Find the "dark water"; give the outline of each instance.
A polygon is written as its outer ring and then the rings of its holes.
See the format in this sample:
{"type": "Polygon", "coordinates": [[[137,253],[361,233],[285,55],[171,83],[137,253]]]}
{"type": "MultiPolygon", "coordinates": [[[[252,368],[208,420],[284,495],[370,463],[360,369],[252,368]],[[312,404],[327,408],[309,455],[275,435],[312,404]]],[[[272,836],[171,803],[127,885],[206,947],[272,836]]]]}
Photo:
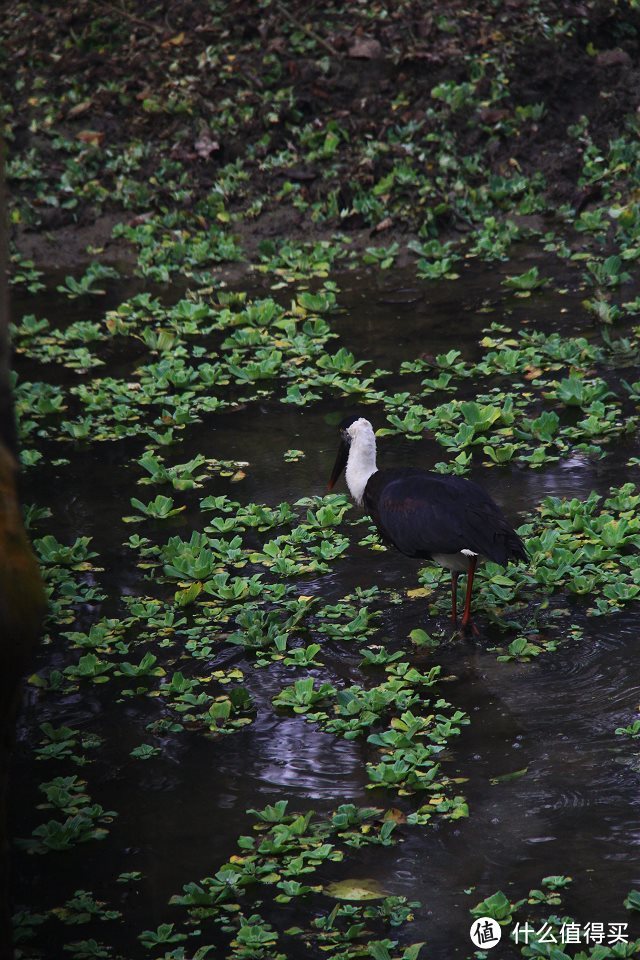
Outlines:
{"type": "MultiPolygon", "coordinates": [[[[327,868],[319,879],[374,875],[389,892],[422,901],[406,941],[427,940],[427,958],[469,957],[469,907],[500,888],[514,901],[550,874],[568,874],[575,879],[564,895],[565,909],[580,921],[633,922],[621,903],[632,887],[640,887],[640,759],[637,742],[613,734],[635,716],[640,699],[639,626],[637,607],[611,618],[585,618],[577,604],[574,619],[584,627],[584,636],[529,664],[499,663],[484,638],[456,639],[425,658],[451,677],[442,694],[470,715],[471,723],[453,743],[448,773],[469,778],[461,788],[470,801],[471,818],[400,832],[403,842],[389,849],[357,851],[347,862],[327,868]],[[522,776],[492,784],[491,779],[527,768],[522,776]]],[[[165,738],[162,755],[144,763],[129,759],[129,750],[149,738],[144,725],[158,717],[156,703],[140,697],[115,703],[112,685],[89,687],[56,702],[28,688],[16,753],[12,798],[13,832],[24,837],[45,817],[34,816],[38,782],[53,777],[52,766],[34,761],[30,748],[43,721],[98,731],[107,739],[93,764],[76,772],[88,779],[93,800],[119,812],[103,848],[95,842],[61,854],[15,857],[14,902],[33,911],[60,904],[77,889],[86,888],[125,913],[126,922],[91,931],[131,956],[140,956],[136,933],[182,917],[167,901],[187,882],[212,874],[236,849],[236,836],[251,829],[246,810],[288,797],[290,809],[332,810],[340,803],[393,805],[393,796],[366,790],[367,744],[339,740],[299,718],[273,711],[271,697],[302,674],[276,665],[257,671],[236,648],[225,648],[215,666],[241,665],[258,710],[255,721],[243,731],[213,740],[188,732],[165,738]],[[141,870],[145,880],[127,890],[114,881],[121,870],[141,870]]],[[[340,342],[377,365],[396,370],[401,360],[455,348],[472,358],[482,329],[491,319],[575,333],[571,318],[585,293],[568,283],[566,295],[520,301],[501,292],[499,272],[473,263],[460,282],[425,285],[384,274],[378,284],[366,275],[341,277],[340,342]]],[[[174,525],[182,534],[202,522],[197,499],[219,487],[241,500],[273,503],[323,493],[335,450],[335,429],[326,422],[337,406],[328,400],[304,410],[268,401],[214,417],[189,429],[177,459],[186,460],[195,453],[249,461],[246,480],[229,490],[220,480],[180,499],[193,505],[174,525]],[[305,459],[284,464],[285,449],[304,449],[305,459]]],[[[65,543],[79,534],[92,536],[106,572],[98,577],[109,596],[145,592],[131,554],[121,546],[129,496],[155,496],[156,488],[120,489],[119,469],[142,450],[141,440],[87,447],[64,445],[71,466],[33,469],[24,479],[25,500],[49,504],[55,517],[50,530],[65,543]]],[[[632,443],[599,463],[576,457],[537,471],[518,468],[480,471],[482,482],[514,521],[549,494],[581,497],[623,481],[622,466],[634,448],[632,443]]],[[[372,554],[354,543],[347,557],[304,589],[333,601],[359,584],[407,589],[417,585],[417,565],[396,553],[372,554]]],[[[409,650],[409,631],[430,623],[424,602],[407,600],[382,611],[379,638],[409,650]]],[[[389,437],[381,441],[381,462],[431,465],[445,457],[436,444],[389,437]]],[[[55,324],[72,309],[73,319],[98,317],[130,290],[80,304],[53,297],[39,310],[55,324]]],[[[323,679],[361,677],[357,651],[334,643],[323,650],[323,679]]],[[[65,663],[62,643],[41,649],[40,666],[65,663]]],[[[61,955],[53,940],[41,955],[47,960],[61,955]]],[[[37,379],[37,365],[23,363],[24,377],[37,379]]],[[[310,955],[286,945],[291,960],[310,955]]],[[[282,913],[295,923],[295,902],[282,913]]],[[[86,610],[86,625],[97,619],[97,611],[86,610]]],[[[67,928],[67,940],[88,934],[67,928]]],[[[490,956],[510,956],[504,945],[490,956]]],[[[528,267],[510,262],[509,273],[528,267]]]]}

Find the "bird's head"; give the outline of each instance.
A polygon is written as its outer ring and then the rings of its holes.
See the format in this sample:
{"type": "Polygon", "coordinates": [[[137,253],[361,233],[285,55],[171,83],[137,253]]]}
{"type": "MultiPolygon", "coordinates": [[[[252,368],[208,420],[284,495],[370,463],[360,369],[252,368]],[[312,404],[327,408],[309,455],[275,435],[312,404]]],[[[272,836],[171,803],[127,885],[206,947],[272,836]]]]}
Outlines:
{"type": "Polygon", "coordinates": [[[332,490],[345,468],[349,457],[349,451],[351,444],[356,438],[361,431],[366,430],[372,432],[371,424],[365,419],[356,415],[345,417],[339,424],[340,442],[334,466],[328,484],[328,491],[332,490]]]}

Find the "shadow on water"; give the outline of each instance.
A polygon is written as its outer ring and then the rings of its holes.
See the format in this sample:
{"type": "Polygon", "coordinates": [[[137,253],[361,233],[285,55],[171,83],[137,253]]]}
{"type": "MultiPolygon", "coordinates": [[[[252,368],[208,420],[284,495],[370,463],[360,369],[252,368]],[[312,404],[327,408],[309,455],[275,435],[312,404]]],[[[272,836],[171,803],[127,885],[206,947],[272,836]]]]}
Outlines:
{"type": "MultiPolygon", "coordinates": [[[[449,768],[469,781],[462,787],[470,802],[471,818],[402,833],[403,842],[388,852],[358,851],[348,864],[351,876],[376,876],[389,892],[420,900],[425,905],[411,931],[412,940],[427,939],[430,958],[468,956],[469,907],[498,889],[517,900],[549,874],[571,874],[576,880],[565,897],[566,909],[585,921],[631,921],[621,902],[631,888],[640,884],[640,763],[631,741],[615,736],[615,727],[628,723],[640,700],[637,613],[588,620],[576,604],[574,621],[584,626],[584,637],[531,664],[500,663],[479,640],[455,639],[430,656],[451,677],[442,694],[472,717],[448,756],[449,768]]],[[[256,671],[239,650],[223,648],[215,666],[240,665],[258,709],[254,724],[230,736],[210,739],[191,733],[164,737],[162,755],[143,764],[129,759],[129,750],[145,741],[145,726],[158,718],[157,701],[138,697],[114,702],[107,686],[67,696],[56,708],[29,687],[16,756],[13,795],[14,834],[29,835],[38,781],[48,778],[29,750],[43,721],[100,731],[106,743],[90,769],[92,796],[106,808],[118,811],[107,843],[117,857],[74,851],[37,858],[16,854],[16,903],[34,910],[50,906],[53,889],[60,904],[77,889],[95,890],[125,912],[132,929],[118,933],[126,950],[139,930],[172,920],[167,902],[187,881],[210,875],[236,850],[236,837],[251,827],[245,811],[287,797],[290,809],[332,810],[341,802],[393,804],[366,788],[364,743],[335,739],[302,719],[274,711],[270,698],[299,675],[282,666],[256,671]],[[121,869],[142,871],[144,884],[125,891],[114,879],[121,869]]],[[[470,356],[488,319],[566,329],[566,316],[581,294],[569,289],[554,313],[545,302],[501,301],[500,278],[473,264],[457,284],[418,285],[384,275],[377,289],[370,278],[350,274],[341,278],[344,313],[336,323],[343,343],[361,357],[392,370],[416,354],[459,348],[461,337],[470,356]]],[[[195,455],[247,461],[246,478],[235,488],[218,479],[185,497],[190,507],[173,525],[182,534],[205,523],[196,506],[201,495],[223,491],[242,500],[275,503],[323,493],[335,450],[335,429],[326,422],[337,406],[326,400],[304,410],[268,401],[209,417],[189,430],[179,449],[180,461],[195,455]],[[304,460],[283,463],[283,452],[293,447],[305,450],[304,460]]],[[[120,480],[132,455],[140,455],[143,444],[134,440],[93,446],[67,445],[70,466],[40,468],[25,478],[25,498],[50,505],[55,519],[50,530],[66,543],[78,534],[92,536],[106,571],[98,578],[110,598],[143,592],[139,572],[125,547],[121,518],[141,489],[120,480]]],[[[548,494],[582,497],[618,482],[629,451],[621,448],[599,463],[577,456],[537,471],[517,467],[477,471],[478,478],[515,522],[548,494]]],[[[333,601],[359,585],[406,589],[416,585],[418,566],[394,552],[375,554],[355,545],[328,575],[300,586],[333,601]]],[[[429,623],[423,602],[406,600],[383,610],[379,638],[407,650],[410,630],[429,623]]],[[[432,466],[444,456],[437,444],[395,437],[381,441],[380,462],[432,466]]],[[[363,679],[354,652],[333,642],[323,651],[324,675],[336,683],[363,679]]],[[[57,640],[41,652],[42,665],[61,666],[65,661],[64,644],[57,640]]],[[[86,610],[86,625],[97,617],[97,609],[86,610]]],[[[50,302],[42,311],[56,323],[50,302]]],[[[85,301],[77,318],[89,319],[85,301]]],[[[334,865],[326,876],[342,876],[334,865]]],[[[96,317],[106,304],[95,301],[96,317]]]]}

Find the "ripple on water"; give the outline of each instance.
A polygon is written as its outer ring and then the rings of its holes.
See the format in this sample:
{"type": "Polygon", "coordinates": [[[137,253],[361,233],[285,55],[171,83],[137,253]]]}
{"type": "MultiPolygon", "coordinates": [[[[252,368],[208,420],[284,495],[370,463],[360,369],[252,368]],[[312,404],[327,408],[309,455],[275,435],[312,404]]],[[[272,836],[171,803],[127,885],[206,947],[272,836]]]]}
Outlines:
{"type": "Polygon", "coordinates": [[[477,695],[476,685],[487,688],[513,719],[514,728],[523,727],[531,736],[558,737],[565,736],[581,748],[588,742],[603,737],[609,741],[616,727],[629,722],[636,715],[640,696],[640,662],[636,656],[637,628],[633,612],[624,612],[612,618],[584,618],[577,614],[574,621],[583,624],[584,634],[581,639],[567,641],[551,656],[543,656],[536,662],[498,664],[494,655],[479,648],[469,657],[468,665],[469,689],[459,691],[465,700],[474,701],[477,695]]]}
{"type": "Polygon", "coordinates": [[[274,786],[282,787],[295,805],[295,798],[311,800],[318,799],[336,805],[348,800],[365,803],[365,795],[361,747],[358,742],[338,740],[332,735],[323,733],[300,717],[264,721],[245,741],[240,751],[236,745],[222,752],[218,759],[218,774],[229,790],[235,791],[237,802],[243,803],[244,797],[251,803],[256,791],[272,794],[274,786]]]}

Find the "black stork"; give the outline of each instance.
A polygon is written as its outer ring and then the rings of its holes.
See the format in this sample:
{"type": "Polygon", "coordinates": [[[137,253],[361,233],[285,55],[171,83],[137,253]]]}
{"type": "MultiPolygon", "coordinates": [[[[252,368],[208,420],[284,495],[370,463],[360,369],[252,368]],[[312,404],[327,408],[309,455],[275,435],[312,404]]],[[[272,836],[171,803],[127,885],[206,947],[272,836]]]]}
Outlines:
{"type": "Polygon", "coordinates": [[[452,572],[452,621],[457,623],[457,583],[460,572],[467,572],[467,586],[462,625],[465,630],[471,625],[471,600],[474,575],[478,559],[487,559],[505,566],[509,560],[527,560],[524,543],[505,518],[500,508],[480,486],[469,479],[430,472],[421,468],[377,469],[375,435],[371,423],[362,417],[350,416],[340,423],[341,442],[328,487],[331,491],[346,466],[346,482],[354,502],[365,507],[383,538],[407,556],[433,561],[452,572]]]}

